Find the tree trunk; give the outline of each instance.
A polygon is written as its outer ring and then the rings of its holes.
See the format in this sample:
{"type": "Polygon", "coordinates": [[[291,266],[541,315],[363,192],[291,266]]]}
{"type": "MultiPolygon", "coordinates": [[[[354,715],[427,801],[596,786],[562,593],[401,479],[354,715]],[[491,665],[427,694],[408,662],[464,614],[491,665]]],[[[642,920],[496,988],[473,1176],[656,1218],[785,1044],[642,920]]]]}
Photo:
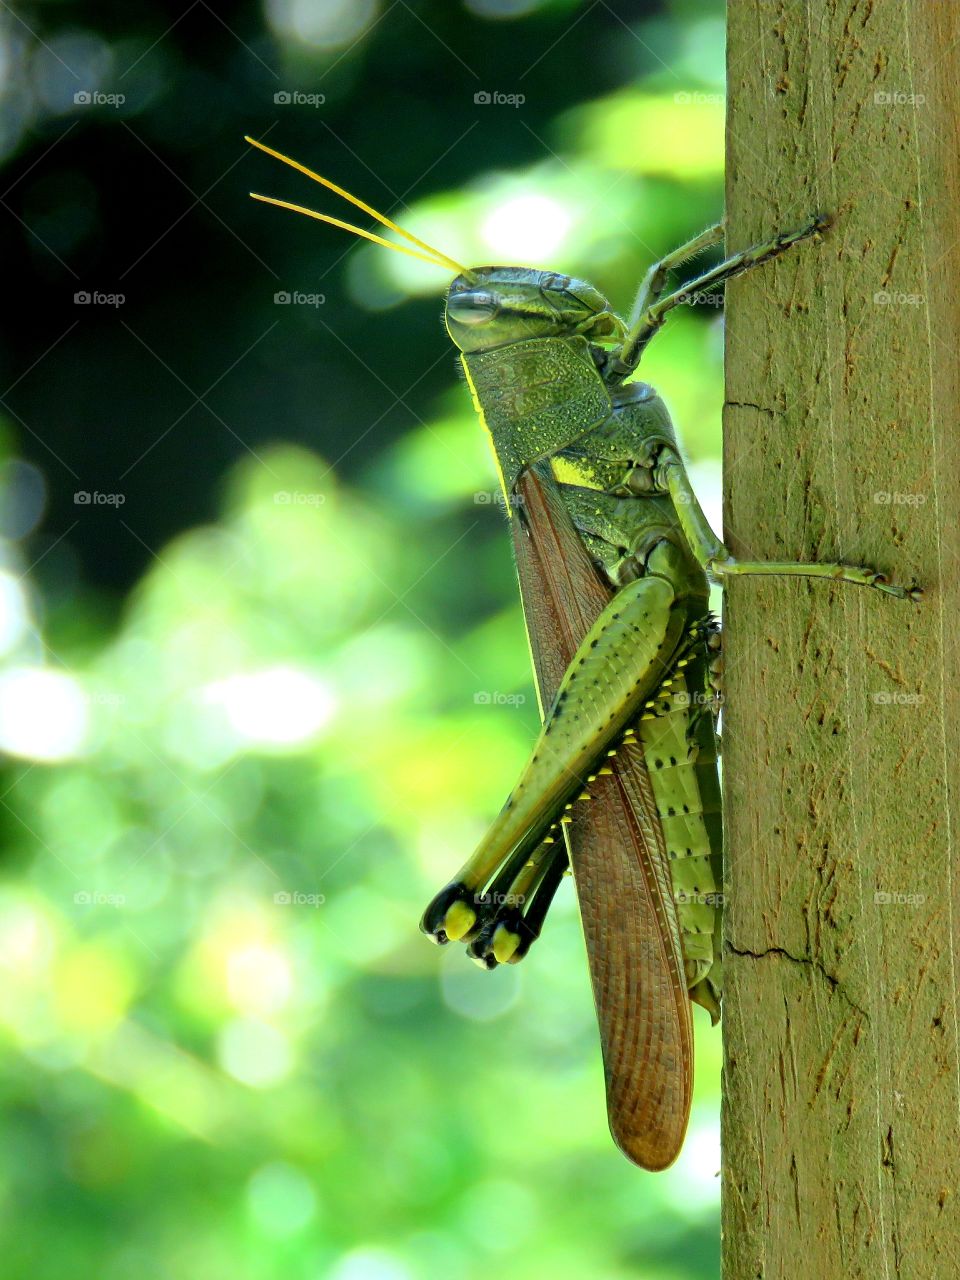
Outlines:
{"type": "Polygon", "coordinates": [[[723,760],[727,819],[723,1223],[725,1280],[909,1277],[913,1280],[960,1275],[960,1067],[956,986],[960,921],[957,804],[960,767],[958,636],[960,629],[960,176],[960,3],[893,0],[730,0],[727,243],[735,250],[826,211],[835,219],[820,244],[808,242],[730,286],[725,420],[726,540],[738,558],[842,560],[876,566],[898,582],[922,584],[926,599],[914,605],[856,586],[787,578],[732,581],[726,597],[723,760]]]}

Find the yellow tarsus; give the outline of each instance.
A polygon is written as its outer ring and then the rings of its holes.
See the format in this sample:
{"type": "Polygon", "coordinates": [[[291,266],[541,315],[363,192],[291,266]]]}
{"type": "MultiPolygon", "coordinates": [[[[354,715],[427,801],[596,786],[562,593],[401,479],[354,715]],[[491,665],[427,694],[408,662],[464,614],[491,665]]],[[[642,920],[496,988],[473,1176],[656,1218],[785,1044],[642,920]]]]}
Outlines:
{"type": "Polygon", "coordinates": [[[467,904],[463,902],[455,902],[448,911],[445,918],[443,928],[447,938],[451,941],[458,941],[472,928],[476,920],[476,912],[467,904]]]}

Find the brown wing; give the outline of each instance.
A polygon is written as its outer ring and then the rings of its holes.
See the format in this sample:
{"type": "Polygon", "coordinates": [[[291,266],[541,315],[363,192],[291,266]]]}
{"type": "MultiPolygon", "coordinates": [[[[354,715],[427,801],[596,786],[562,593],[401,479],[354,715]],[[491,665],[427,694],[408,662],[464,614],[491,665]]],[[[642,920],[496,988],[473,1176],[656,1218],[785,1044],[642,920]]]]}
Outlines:
{"type": "MultiPolygon", "coordinates": [[[[591,782],[592,804],[576,806],[567,832],[601,1034],[610,1127],[617,1144],[636,1164],[653,1171],[667,1167],[678,1155],[688,1122],[692,1085],[692,1024],[665,844],[641,747],[624,745],[610,761],[613,772],[591,782]]],[[[565,509],[547,463],[523,473],[518,483],[518,511],[511,522],[527,630],[542,707],[548,706],[578,645],[613,593],[601,579],[565,509]]]]}

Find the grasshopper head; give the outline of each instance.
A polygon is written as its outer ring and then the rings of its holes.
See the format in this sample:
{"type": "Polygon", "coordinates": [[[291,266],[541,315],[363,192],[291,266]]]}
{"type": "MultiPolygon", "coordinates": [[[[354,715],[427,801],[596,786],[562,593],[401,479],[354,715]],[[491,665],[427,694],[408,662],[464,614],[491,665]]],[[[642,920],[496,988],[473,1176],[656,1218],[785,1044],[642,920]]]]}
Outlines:
{"type": "Polygon", "coordinates": [[[490,266],[473,269],[456,277],[448,290],[445,309],[445,322],[449,335],[459,350],[466,353],[484,350],[531,338],[580,334],[595,342],[612,341],[622,336],[622,323],[613,313],[607,300],[587,282],[557,273],[526,268],[490,266]]]}
{"type": "Polygon", "coordinates": [[[253,193],[255,199],[294,211],[411,257],[449,268],[457,273],[448,290],[445,313],[446,325],[451,338],[462,353],[482,351],[530,338],[579,335],[598,343],[622,340],[625,334],[623,322],[613,313],[607,300],[587,282],[557,273],[518,267],[495,267],[467,268],[336,184],[263,143],[248,137],[247,142],[322,185],[401,237],[406,243],[400,244],[336,218],[286,201],[253,193]]]}

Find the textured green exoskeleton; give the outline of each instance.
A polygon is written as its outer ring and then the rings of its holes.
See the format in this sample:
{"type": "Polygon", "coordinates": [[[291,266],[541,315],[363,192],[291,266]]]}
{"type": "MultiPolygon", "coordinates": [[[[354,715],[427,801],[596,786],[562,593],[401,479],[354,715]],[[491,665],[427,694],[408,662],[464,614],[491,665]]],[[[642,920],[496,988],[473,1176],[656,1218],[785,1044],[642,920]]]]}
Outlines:
{"type": "MultiPolygon", "coordinates": [[[[611,1131],[625,1154],[646,1169],[664,1169],[680,1151],[689,1114],[692,1076],[691,999],[719,1018],[721,991],[721,823],[716,734],[720,636],[708,607],[709,581],[737,574],[783,574],[830,578],[870,586],[897,597],[920,597],[867,568],[834,564],[735,561],[712,532],[690,486],[667,410],[651,386],[625,382],[671,308],[825,229],[825,218],[726,259],[682,290],[662,297],[669,270],[724,237],[718,225],[651,268],[627,323],[590,284],[555,273],[516,267],[462,268],[310,170],[294,165],[412,241],[414,257],[430,255],[459,271],[447,294],[446,319],[496,460],[512,535],[543,724],[521,776],[477,849],[424,913],[421,928],[438,943],[461,939],[484,967],[520,960],[536,936],[568,864],[576,882],[600,1027],[611,1131]]],[[[289,205],[340,227],[347,224],[289,205]]]]}

